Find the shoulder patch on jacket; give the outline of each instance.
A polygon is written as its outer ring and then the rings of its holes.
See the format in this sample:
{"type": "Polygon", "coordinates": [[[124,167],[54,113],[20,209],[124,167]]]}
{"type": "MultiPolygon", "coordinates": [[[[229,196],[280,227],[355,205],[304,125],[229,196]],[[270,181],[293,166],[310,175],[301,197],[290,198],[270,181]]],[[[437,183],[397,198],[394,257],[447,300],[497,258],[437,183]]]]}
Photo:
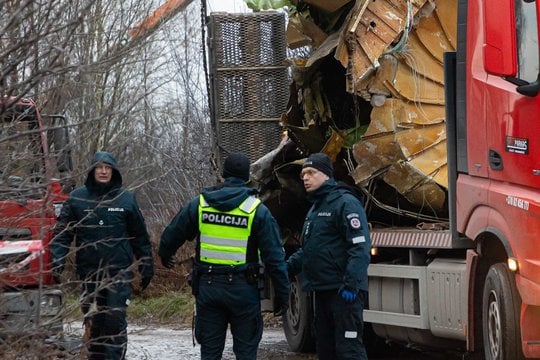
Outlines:
{"type": "Polygon", "coordinates": [[[358,216],[358,214],[349,214],[348,216],[347,214],[347,219],[349,219],[349,225],[354,229],[360,229],[362,225],[361,226],[361,222],[358,216]]]}

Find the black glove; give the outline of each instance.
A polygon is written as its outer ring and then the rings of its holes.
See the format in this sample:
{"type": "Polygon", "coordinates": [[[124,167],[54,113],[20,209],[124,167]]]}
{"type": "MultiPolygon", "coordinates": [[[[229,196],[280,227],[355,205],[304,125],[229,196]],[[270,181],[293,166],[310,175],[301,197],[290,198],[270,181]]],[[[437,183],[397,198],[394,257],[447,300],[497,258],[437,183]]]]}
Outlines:
{"type": "Polygon", "coordinates": [[[296,277],[296,273],[295,275],[292,270],[288,264],[287,265],[287,271],[289,282],[291,282],[295,281],[296,277]]]}
{"type": "Polygon", "coordinates": [[[295,272],[290,263],[288,261],[286,262],[287,274],[290,282],[296,281],[296,277],[299,273],[300,272],[295,272]]]}
{"type": "Polygon", "coordinates": [[[288,297],[286,300],[280,300],[278,297],[276,304],[273,314],[277,317],[285,315],[289,307],[288,297]]]}
{"type": "Polygon", "coordinates": [[[60,284],[62,282],[61,279],[61,275],[58,273],[53,273],[53,278],[56,284],[60,284]]]}
{"type": "Polygon", "coordinates": [[[56,284],[60,284],[62,282],[61,280],[61,276],[62,270],[60,267],[56,267],[52,269],[52,276],[56,284]]]}
{"type": "Polygon", "coordinates": [[[151,282],[152,278],[151,276],[146,276],[141,278],[140,286],[142,290],[145,290],[151,282]]]}
{"type": "Polygon", "coordinates": [[[175,265],[175,262],[173,258],[171,257],[164,257],[160,256],[161,262],[164,267],[168,269],[172,269],[175,265]]]}

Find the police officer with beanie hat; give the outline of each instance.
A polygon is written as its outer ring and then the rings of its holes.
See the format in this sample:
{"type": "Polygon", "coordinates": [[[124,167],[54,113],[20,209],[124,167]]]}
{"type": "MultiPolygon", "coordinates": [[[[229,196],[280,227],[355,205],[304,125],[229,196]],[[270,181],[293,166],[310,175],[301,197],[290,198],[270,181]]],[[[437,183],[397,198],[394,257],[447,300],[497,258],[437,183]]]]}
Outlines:
{"type": "Polygon", "coordinates": [[[159,255],[164,266],[171,269],[174,265],[173,256],[186,240],[197,239],[193,277],[191,283],[196,302],[195,338],[201,345],[201,360],[221,359],[224,348],[227,328],[230,323],[233,340],[233,350],[237,359],[257,359],[257,349],[262,336],[263,324],[260,305],[259,290],[257,286],[260,260],[264,263],[265,271],[271,276],[276,294],[277,304],[275,315],[282,315],[287,310],[290,285],[288,280],[284,253],[277,224],[267,208],[256,196],[256,190],[247,187],[246,183],[249,179],[250,163],[248,158],[240,153],[232,153],[225,159],[223,172],[224,182],[217,186],[203,190],[201,194],[190,201],[174,218],[162,234],[159,246],[159,255]]]}
{"type": "Polygon", "coordinates": [[[314,153],[307,158],[302,167],[301,176],[309,201],[313,204],[306,216],[301,235],[302,247],[287,260],[288,270],[291,276],[302,272],[302,291],[315,293],[315,327],[317,352],[319,360],[362,360],[367,358],[362,338],[363,334],[363,308],[367,300],[368,284],[367,270],[370,260],[370,250],[371,244],[366,215],[362,203],[353,193],[337,184],[333,177],[333,167],[330,159],[325,153],[314,153]]]}
{"type": "Polygon", "coordinates": [[[245,181],[249,181],[250,171],[250,163],[248,158],[244,155],[240,153],[232,153],[225,159],[223,173],[223,178],[227,178],[234,177],[239,178],[245,181]]]}

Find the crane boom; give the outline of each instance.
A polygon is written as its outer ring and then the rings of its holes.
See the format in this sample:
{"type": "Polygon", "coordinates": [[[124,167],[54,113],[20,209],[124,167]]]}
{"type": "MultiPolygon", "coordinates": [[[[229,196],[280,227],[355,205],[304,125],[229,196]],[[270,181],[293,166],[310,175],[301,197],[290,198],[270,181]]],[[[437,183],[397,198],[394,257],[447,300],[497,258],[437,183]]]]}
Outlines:
{"type": "Polygon", "coordinates": [[[128,31],[132,40],[136,40],[143,36],[144,37],[148,36],[160,27],[159,26],[172,18],[181,11],[185,9],[193,0],[167,0],[147,17],[140,22],[128,31]]]}

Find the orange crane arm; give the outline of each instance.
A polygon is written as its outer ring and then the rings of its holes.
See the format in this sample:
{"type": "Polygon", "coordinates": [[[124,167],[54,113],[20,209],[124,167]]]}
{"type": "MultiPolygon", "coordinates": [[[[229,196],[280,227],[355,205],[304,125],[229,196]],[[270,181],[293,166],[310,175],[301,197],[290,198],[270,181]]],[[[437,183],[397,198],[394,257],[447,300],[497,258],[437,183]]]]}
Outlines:
{"type": "Polygon", "coordinates": [[[190,4],[194,0],[168,0],[160,6],[147,17],[128,31],[132,40],[136,40],[142,36],[146,37],[156,30],[159,26],[172,18],[190,4]]]}

